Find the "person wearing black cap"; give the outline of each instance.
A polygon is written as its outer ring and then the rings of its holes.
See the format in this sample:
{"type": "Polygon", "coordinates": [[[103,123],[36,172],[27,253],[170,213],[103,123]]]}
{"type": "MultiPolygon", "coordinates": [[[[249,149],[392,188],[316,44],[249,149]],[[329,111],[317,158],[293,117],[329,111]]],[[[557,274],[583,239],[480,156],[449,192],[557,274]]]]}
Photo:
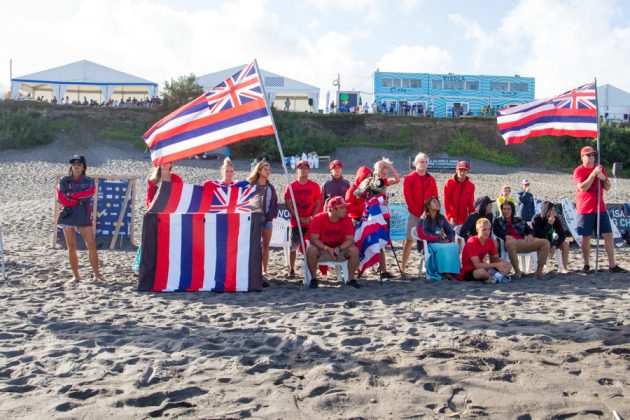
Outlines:
{"type": "Polygon", "coordinates": [[[89,202],[96,191],[94,179],[86,176],[87,165],[85,157],[75,154],[70,160],[69,175],[61,178],[56,188],[57,199],[61,205],[61,210],[57,223],[63,230],[68,250],[70,264],[73,274],[72,280],[79,281],[80,277],[78,266],[78,259],[76,249],[76,230],[78,229],[88,249],[89,261],[92,267],[94,280],[102,280],[98,265],[98,256],[96,248],[94,232],[92,226],[92,208],[89,202]]]}
{"type": "Polygon", "coordinates": [[[343,178],[342,172],[343,170],[343,164],[341,160],[332,160],[329,165],[331,176],[322,186],[321,191],[322,197],[325,203],[328,199],[339,196],[344,198],[347,191],[350,187],[350,182],[343,178]]]}
{"type": "Polygon", "coordinates": [[[575,196],[577,217],[577,233],[582,236],[582,252],[584,261],[583,272],[587,274],[590,270],[589,260],[590,256],[590,242],[592,234],[597,231],[597,212],[599,200],[599,232],[604,239],[604,246],[609,260],[609,271],[613,273],[627,273],[627,271],[615,263],[614,244],[611,224],[603,198],[604,192],[610,190],[611,183],[604,168],[594,162],[597,152],[592,146],[586,146],[581,149],[581,157],[582,163],[574,170],[573,177],[576,188],[575,196]]]}

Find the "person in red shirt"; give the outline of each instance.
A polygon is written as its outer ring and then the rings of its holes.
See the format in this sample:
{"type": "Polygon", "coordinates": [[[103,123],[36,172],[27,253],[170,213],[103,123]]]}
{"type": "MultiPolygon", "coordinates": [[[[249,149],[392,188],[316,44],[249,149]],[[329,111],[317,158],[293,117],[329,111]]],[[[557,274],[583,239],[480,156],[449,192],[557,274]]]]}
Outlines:
{"type": "Polygon", "coordinates": [[[346,191],[345,200],[347,204],[347,211],[349,216],[354,222],[358,222],[361,218],[365,209],[365,195],[357,193],[357,190],[364,180],[372,175],[372,171],[366,166],[362,166],[358,168],[355,176],[355,180],[352,186],[346,191]]]}
{"type": "Polygon", "coordinates": [[[310,288],[318,288],[318,282],[316,275],[318,261],[348,261],[349,277],[347,284],[355,288],[360,288],[360,284],[353,277],[359,266],[359,250],[354,244],[354,226],[346,210],[347,205],[342,197],[330,198],[326,205],[326,211],[316,215],[310,225],[309,232],[310,243],[306,255],[308,266],[311,276],[310,288]]]}
{"type": "Polygon", "coordinates": [[[485,281],[490,280],[497,272],[506,277],[511,269],[511,264],[503,260],[498,256],[496,247],[494,241],[490,239],[491,227],[490,221],[485,218],[480,218],[476,224],[476,229],[478,234],[469,238],[464,247],[462,254],[462,268],[460,272],[455,278],[466,281],[485,281]],[[489,261],[485,262],[486,257],[489,257],[489,261]]]}
{"type": "Polygon", "coordinates": [[[182,178],[176,174],[172,172],[173,168],[173,163],[164,163],[153,169],[152,173],[148,181],[147,189],[146,204],[147,208],[149,208],[162,181],[177,183],[183,183],[182,178]]]}
{"type": "Polygon", "coordinates": [[[456,164],[456,172],[454,176],[446,181],[443,190],[443,199],[446,217],[449,222],[453,226],[458,226],[463,224],[468,216],[475,212],[474,202],[475,186],[468,177],[470,166],[469,162],[461,160],[456,164]]]}
{"type": "Polygon", "coordinates": [[[412,230],[417,227],[419,220],[423,213],[426,200],[432,197],[438,198],[438,193],[436,181],[427,171],[429,161],[429,157],[425,154],[421,152],[416,155],[414,161],[414,165],[416,169],[405,177],[403,183],[403,191],[409,214],[407,225],[407,234],[402,256],[402,271],[404,275],[412,248],[415,241],[411,235],[412,230]]]}
{"type": "Polygon", "coordinates": [[[295,273],[294,269],[296,257],[296,252],[301,243],[301,235],[303,239],[308,230],[310,223],[316,214],[319,213],[322,203],[321,191],[319,185],[309,179],[310,164],[305,160],[301,160],[297,163],[296,168],[298,179],[291,182],[290,186],[293,192],[293,196],[295,200],[295,208],[289,187],[288,185],[285,191],[284,196],[286,207],[290,215],[291,236],[290,267],[288,278],[295,278],[295,273]],[[296,206],[299,220],[299,227],[295,212],[296,206]],[[302,233],[300,236],[300,227],[302,233]]]}
{"type": "Polygon", "coordinates": [[[582,251],[584,262],[583,271],[587,274],[590,270],[590,242],[592,234],[597,232],[597,209],[599,200],[599,217],[600,221],[599,232],[604,237],[604,246],[608,257],[610,273],[626,273],[627,271],[616,264],[615,260],[612,228],[603,198],[604,191],[610,191],[611,183],[603,166],[595,164],[596,150],[588,145],[581,149],[581,156],[582,164],[574,170],[573,177],[576,188],[575,196],[577,217],[577,233],[582,235],[582,251]],[[598,195],[598,182],[599,184],[599,198],[598,195]]]}

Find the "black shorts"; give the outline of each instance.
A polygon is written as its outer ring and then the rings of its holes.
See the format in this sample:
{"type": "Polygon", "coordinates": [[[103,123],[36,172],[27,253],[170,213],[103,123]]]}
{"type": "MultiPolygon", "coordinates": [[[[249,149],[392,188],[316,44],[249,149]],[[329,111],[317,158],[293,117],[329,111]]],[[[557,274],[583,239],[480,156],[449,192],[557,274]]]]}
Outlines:
{"type": "Polygon", "coordinates": [[[474,270],[469,270],[471,271],[466,272],[463,277],[465,281],[479,281],[479,280],[475,278],[473,274],[474,270]]]}
{"type": "MultiPolygon", "coordinates": [[[[297,251],[300,245],[300,240],[299,229],[296,227],[291,227],[290,230],[291,251],[297,251]]],[[[302,238],[305,238],[305,236],[308,230],[308,228],[301,228],[302,234],[302,238]]]]}
{"type": "MultiPolygon", "coordinates": [[[[577,214],[577,218],[576,222],[577,228],[577,234],[584,236],[591,236],[596,233],[597,227],[597,213],[590,213],[588,214],[577,214]]],[[[611,233],[612,229],[608,213],[604,211],[600,213],[600,234],[607,233],[611,233]]]]}

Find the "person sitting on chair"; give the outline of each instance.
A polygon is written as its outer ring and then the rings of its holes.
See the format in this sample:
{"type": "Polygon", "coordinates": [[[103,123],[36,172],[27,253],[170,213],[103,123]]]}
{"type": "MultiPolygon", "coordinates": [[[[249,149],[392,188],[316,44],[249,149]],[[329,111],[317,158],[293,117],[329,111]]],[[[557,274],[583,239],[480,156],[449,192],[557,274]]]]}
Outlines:
{"type": "Polygon", "coordinates": [[[557,249],[561,249],[562,263],[562,268],[558,267],[558,271],[564,274],[568,273],[568,266],[569,244],[566,240],[567,234],[560,221],[556,216],[555,207],[554,203],[545,200],[542,204],[540,213],[534,216],[532,222],[535,237],[545,239],[550,243],[550,247],[549,256],[554,255],[557,249]]]}
{"type": "Polygon", "coordinates": [[[538,252],[538,262],[535,275],[541,278],[544,274],[543,269],[549,253],[550,245],[545,239],[535,238],[532,230],[524,219],[514,216],[515,212],[515,204],[511,201],[505,200],[501,207],[502,216],[494,219],[493,228],[493,233],[505,242],[505,248],[509,256],[510,261],[514,269],[514,274],[511,278],[518,279],[522,278],[522,273],[519,267],[518,253],[538,252]]]}
{"type": "Polygon", "coordinates": [[[453,279],[453,274],[459,274],[460,270],[459,261],[459,246],[454,242],[455,236],[455,232],[447,220],[445,216],[440,213],[441,203],[437,198],[432,197],[426,200],[425,205],[424,212],[418,223],[417,229],[419,238],[427,241],[430,253],[430,257],[426,263],[427,273],[427,278],[433,280],[442,280],[441,274],[445,274],[446,278],[453,279]]]}
{"type": "Polygon", "coordinates": [[[316,275],[318,262],[331,261],[348,261],[348,285],[358,289],[360,285],[353,277],[359,266],[359,250],[354,244],[354,227],[351,219],[346,213],[346,204],[342,197],[334,197],[326,202],[326,211],[316,215],[311,222],[308,233],[310,238],[310,244],[307,249],[306,256],[308,266],[311,276],[310,288],[318,288],[318,281],[316,275]]]}
{"type": "Polygon", "coordinates": [[[476,223],[476,227],[478,234],[469,238],[464,247],[462,255],[462,267],[460,273],[456,278],[465,281],[480,281],[494,283],[500,282],[503,283],[511,281],[507,275],[512,268],[511,264],[503,260],[497,255],[496,243],[490,238],[491,228],[490,220],[481,217],[476,223]],[[485,261],[488,256],[489,262],[485,261]]]}
{"type": "Polygon", "coordinates": [[[481,218],[485,218],[489,220],[492,225],[493,218],[493,202],[487,195],[477,198],[475,201],[475,205],[476,211],[467,217],[467,219],[461,227],[459,234],[464,240],[468,240],[471,237],[477,235],[476,226],[476,222],[481,218]]]}

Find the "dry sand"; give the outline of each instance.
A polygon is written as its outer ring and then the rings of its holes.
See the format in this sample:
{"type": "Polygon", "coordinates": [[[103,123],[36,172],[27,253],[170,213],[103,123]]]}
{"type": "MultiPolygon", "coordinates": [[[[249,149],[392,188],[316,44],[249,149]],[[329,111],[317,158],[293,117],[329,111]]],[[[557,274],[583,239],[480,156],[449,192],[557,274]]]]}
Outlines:
{"type": "MultiPolygon", "coordinates": [[[[54,174],[67,171],[67,158],[77,151],[87,155],[89,174],[125,174],[146,178],[150,165],[140,153],[117,143],[72,146],[63,141],[30,151],[0,152],[0,222],[3,230],[8,281],[0,286],[0,418],[141,418],[161,416],[207,418],[417,418],[476,417],[532,419],[597,418],[630,417],[630,281],[627,275],[591,274],[548,275],[545,280],[525,279],[501,286],[445,281],[435,283],[396,279],[381,283],[370,273],[359,291],[330,282],[314,292],[284,278],[286,271],[281,250],[272,250],[270,268],[272,287],[256,294],[154,294],[137,292],[130,268],[134,252],[99,251],[105,283],[90,283],[86,252],[79,253],[84,280],[78,285],[66,282],[71,275],[65,251],[50,249],[54,174]]],[[[556,201],[574,195],[570,174],[531,169],[515,172],[474,161],[472,176],[480,193],[496,197],[505,182],[517,188],[521,178],[529,178],[535,196],[556,201]]],[[[220,162],[186,161],[175,168],[188,183],[217,177],[220,162]]],[[[347,175],[364,162],[372,162],[384,151],[341,148],[334,157],[345,160],[347,175]]],[[[619,181],[616,202],[630,201],[630,181],[619,181]]],[[[407,173],[407,153],[398,152],[392,156],[401,173],[407,173]]],[[[630,269],[630,252],[625,248],[616,252],[620,265],[630,269]]],[[[570,269],[581,268],[580,249],[571,248],[570,269]]],[[[286,182],[275,164],[272,182],[282,191],[286,182]]],[[[136,210],[143,213],[145,186],[141,181],[136,210]]],[[[237,162],[238,177],[246,176],[248,162],[237,162]]],[[[326,177],[325,169],[312,171],[318,182],[326,177]]],[[[394,201],[402,202],[401,187],[396,187],[394,201]]],[[[448,174],[435,174],[440,188],[448,174]]],[[[390,271],[396,272],[392,254],[388,252],[390,271]]],[[[416,253],[410,273],[419,269],[416,253]]]]}

